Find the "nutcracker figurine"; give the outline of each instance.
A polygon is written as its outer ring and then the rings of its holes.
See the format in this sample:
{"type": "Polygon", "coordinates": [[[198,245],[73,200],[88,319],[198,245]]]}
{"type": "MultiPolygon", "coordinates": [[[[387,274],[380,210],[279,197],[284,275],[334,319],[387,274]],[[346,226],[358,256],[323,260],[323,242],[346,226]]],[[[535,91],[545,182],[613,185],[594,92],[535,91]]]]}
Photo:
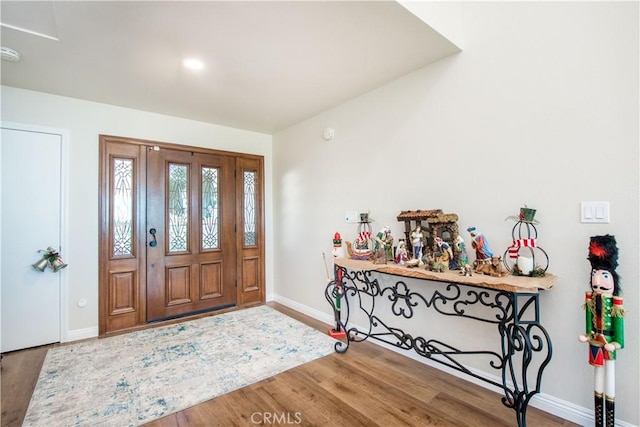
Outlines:
{"type": "MultiPolygon", "coordinates": [[[[335,338],[341,338],[347,336],[341,325],[341,300],[344,294],[344,290],[342,286],[343,271],[334,264],[334,289],[333,294],[335,297],[335,309],[334,311],[336,326],[329,330],[329,335],[335,338]]],[[[341,235],[337,232],[335,232],[333,240],[333,244],[334,248],[332,252],[334,258],[345,258],[346,255],[342,246],[342,242],[341,235]]],[[[327,270],[327,278],[331,286],[331,280],[327,270]]]]}
{"type": "Polygon", "coordinates": [[[624,348],[624,341],[623,318],[625,314],[618,275],[615,270],[618,264],[618,250],[614,235],[592,236],[590,240],[588,259],[592,266],[590,284],[591,290],[586,292],[586,298],[584,306],[586,315],[586,333],[579,337],[580,342],[589,342],[589,363],[594,366],[594,391],[595,423],[596,427],[604,426],[604,420],[606,412],[606,427],[613,427],[615,423],[615,368],[616,350],[624,348]]]}

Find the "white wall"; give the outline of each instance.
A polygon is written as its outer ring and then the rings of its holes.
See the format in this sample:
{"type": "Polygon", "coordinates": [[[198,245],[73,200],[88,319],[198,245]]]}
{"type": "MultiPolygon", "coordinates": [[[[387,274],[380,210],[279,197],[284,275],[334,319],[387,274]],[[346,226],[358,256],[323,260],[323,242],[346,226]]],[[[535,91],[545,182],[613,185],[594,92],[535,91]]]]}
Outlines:
{"type": "MultiPolygon", "coordinates": [[[[330,318],[330,308],[323,296],[327,278],[321,252],[330,258],[333,233],[339,231],[346,240],[354,240],[356,227],[343,221],[345,211],[371,211],[375,230],[389,224],[396,239],[402,236],[403,226],[395,220],[401,210],[441,208],[447,213],[458,213],[460,229],[475,225],[487,235],[495,252],[501,253],[509,246],[513,222],[504,220],[525,204],[538,209],[539,243],[550,256],[550,272],[559,277],[553,289],[541,295],[543,324],[548,328],[553,344],[553,358],[542,383],[542,393],[580,408],[592,408],[593,369],[587,364],[587,347],[576,339],[584,330],[583,298],[589,282],[590,266],[586,259],[590,235],[615,234],[620,249],[619,268],[627,311],[625,349],[620,351],[617,363],[617,418],[629,424],[640,425],[639,276],[639,77],[638,2],[468,2],[462,8],[465,50],[354,100],[274,135],[274,174],[275,292],[279,300],[330,318]],[[582,224],[579,220],[580,201],[610,201],[612,221],[608,224],[582,224]],[[325,127],[335,128],[335,138],[328,143],[321,138],[325,127]]],[[[461,335],[451,330],[454,340],[461,335]]]]}
{"type": "Polygon", "coordinates": [[[272,137],[268,135],[140,111],[57,96],[3,86],[1,90],[2,101],[2,121],[50,127],[69,130],[69,149],[66,193],[68,197],[66,201],[68,247],[63,249],[63,256],[69,267],[65,270],[68,286],[67,310],[68,329],[62,334],[70,339],[97,335],[98,319],[98,191],[99,135],[106,134],[260,155],[265,158],[265,187],[267,295],[272,292],[272,201],[271,193],[272,157],[272,137]],[[79,308],[77,303],[82,297],[88,302],[85,308],[79,308]]]}
{"type": "Polygon", "coordinates": [[[397,2],[426,23],[433,29],[441,34],[458,47],[464,49],[464,31],[461,20],[462,14],[462,3],[457,1],[427,1],[405,0],[397,0],[397,2]]]}

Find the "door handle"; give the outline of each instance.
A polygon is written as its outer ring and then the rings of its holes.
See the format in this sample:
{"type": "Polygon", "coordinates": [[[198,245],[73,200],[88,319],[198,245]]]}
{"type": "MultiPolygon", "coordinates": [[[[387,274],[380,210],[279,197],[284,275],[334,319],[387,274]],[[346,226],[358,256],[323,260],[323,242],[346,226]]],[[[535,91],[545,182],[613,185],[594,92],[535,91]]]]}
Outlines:
{"type": "Polygon", "coordinates": [[[157,246],[156,234],[156,230],[155,228],[151,228],[148,232],[152,235],[153,239],[150,243],[149,241],[149,246],[153,247],[157,246]]]}

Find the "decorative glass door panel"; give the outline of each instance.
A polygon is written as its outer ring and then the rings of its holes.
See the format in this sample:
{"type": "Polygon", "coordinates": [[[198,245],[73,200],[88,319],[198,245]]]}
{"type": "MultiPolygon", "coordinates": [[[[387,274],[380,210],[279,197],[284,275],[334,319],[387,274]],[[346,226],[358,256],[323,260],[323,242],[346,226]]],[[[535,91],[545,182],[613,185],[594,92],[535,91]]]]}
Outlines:
{"type": "Polygon", "coordinates": [[[264,238],[263,234],[264,226],[263,222],[262,177],[262,164],[260,160],[242,158],[237,160],[236,165],[239,178],[237,185],[237,192],[241,195],[238,199],[238,211],[242,221],[238,241],[238,258],[239,278],[238,301],[243,305],[264,300],[264,262],[264,238]]]}
{"type": "Polygon", "coordinates": [[[244,216],[243,220],[244,224],[244,246],[256,246],[256,194],[255,190],[256,186],[256,171],[243,171],[243,183],[244,203],[243,212],[244,216]]]}
{"type": "Polygon", "coordinates": [[[219,168],[202,167],[201,171],[202,177],[202,211],[201,250],[214,249],[218,249],[220,232],[219,227],[219,216],[218,207],[219,193],[218,182],[219,168]]]}
{"type": "Polygon", "coordinates": [[[134,205],[133,193],[134,173],[134,160],[130,158],[120,158],[114,157],[112,166],[114,171],[113,206],[113,225],[112,234],[114,237],[112,240],[112,254],[114,257],[123,256],[129,256],[133,255],[134,205]]]}
{"type": "Polygon", "coordinates": [[[170,163],[168,165],[168,230],[168,251],[171,253],[184,252],[188,252],[189,228],[189,201],[188,197],[189,191],[189,165],[185,165],[170,163]]]}

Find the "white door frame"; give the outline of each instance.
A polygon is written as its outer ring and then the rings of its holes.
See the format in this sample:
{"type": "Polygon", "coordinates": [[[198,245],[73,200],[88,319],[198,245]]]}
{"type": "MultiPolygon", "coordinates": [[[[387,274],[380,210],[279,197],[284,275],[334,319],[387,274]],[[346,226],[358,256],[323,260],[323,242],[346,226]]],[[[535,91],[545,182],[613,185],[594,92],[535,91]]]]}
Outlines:
{"type": "MultiPolygon", "coordinates": [[[[67,178],[69,149],[69,131],[65,129],[46,127],[34,125],[2,121],[0,125],[2,129],[57,135],[61,137],[61,163],[60,167],[61,175],[60,195],[61,199],[60,208],[60,243],[63,253],[68,253],[68,222],[67,207],[68,203],[67,192],[68,185],[67,178]]],[[[62,270],[60,286],[60,338],[61,342],[67,342],[69,336],[68,313],[68,278],[65,270],[62,270]]],[[[69,263],[71,269],[71,264],[67,255],[65,255],[65,262],[69,263]]],[[[0,219],[2,214],[1,197],[0,199],[0,219]]],[[[1,278],[0,279],[0,291],[2,287],[1,278]]],[[[0,259],[2,256],[0,245],[0,259]]],[[[0,233],[0,240],[3,238],[0,233]]]]}

